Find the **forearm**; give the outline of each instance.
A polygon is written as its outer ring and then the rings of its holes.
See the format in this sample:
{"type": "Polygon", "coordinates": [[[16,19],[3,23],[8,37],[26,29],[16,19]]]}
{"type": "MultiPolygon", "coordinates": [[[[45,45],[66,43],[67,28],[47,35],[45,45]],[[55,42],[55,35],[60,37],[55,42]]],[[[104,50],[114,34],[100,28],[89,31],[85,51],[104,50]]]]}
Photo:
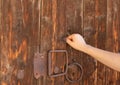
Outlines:
{"type": "Polygon", "coordinates": [[[120,54],[116,53],[114,53],[106,51],[93,47],[89,45],[86,45],[86,46],[83,51],[84,52],[91,56],[102,63],[111,68],[115,70],[120,72],[120,54]]]}

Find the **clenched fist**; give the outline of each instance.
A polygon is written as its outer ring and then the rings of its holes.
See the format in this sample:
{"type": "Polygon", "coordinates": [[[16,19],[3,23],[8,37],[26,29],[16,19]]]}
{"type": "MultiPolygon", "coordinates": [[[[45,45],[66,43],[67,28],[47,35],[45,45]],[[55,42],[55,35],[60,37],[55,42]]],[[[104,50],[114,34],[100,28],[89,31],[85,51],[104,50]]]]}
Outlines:
{"type": "Polygon", "coordinates": [[[71,35],[66,38],[66,42],[72,47],[77,50],[82,51],[84,51],[85,46],[86,48],[86,43],[82,36],[79,34],[73,34],[71,35]]]}

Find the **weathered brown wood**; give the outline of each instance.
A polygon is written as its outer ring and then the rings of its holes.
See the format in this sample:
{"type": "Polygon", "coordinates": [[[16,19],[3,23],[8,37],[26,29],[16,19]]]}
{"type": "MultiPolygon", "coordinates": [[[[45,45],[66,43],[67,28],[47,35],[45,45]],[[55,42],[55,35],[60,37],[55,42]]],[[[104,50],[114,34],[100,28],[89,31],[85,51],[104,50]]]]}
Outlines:
{"type": "MultiPolygon", "coordinates": [[[[87,43],[93,46],[113,52],[118,52],[120,49],[120,28],[119,30],[120,24],[120,0],[11,0],[0,0],[0,85],[120,85],[120,73],[113,70],[109,68],[98,62],[89,56],[85,54],[75,50],[69,46],[63,41],[63,37],[69,34],[75,33],[79,33],[84,36],[87,43]],[[66,80],[64,76],[59,77],[55,78],[51,78],[47,75],[38,79],[38,80],[34,78],[33,71],[33,63],[34,53],[38,51],[43,54],[46,60],[45,62],[46,66],[46,72],[47,74],[48,58],[47,60],[49,50],[54,50],[56,49],[64,49],[68,51],[69,55],[69,63],[72,63],[74,59],[74,61],[81,64],[83,67],[84,74],[82,80],[78,82],[71,83],[66,80]],[[24,75],[23,79],[18,78],[19,71],[23,71],[24,75]],[[96,71],[94,66],[97,66],[96,71]],[[39,45],[39,50],[38,48],[39,45]]],[[[60,65],[63,71],[64,60],[63,55],[64,54],[61,53],[57,54],[52,54],[53,66],[57,65],[59,67],[60,65]]],[[[79,76],[79,71],[76,71],[76,74],[72,76],[76,78],[79,76]]]]}
{"type": "MultiPolygon", "coordinates": [[[[66,13],[65,15],[66,11],[65,7],[66,5],[66,1],[64,0],[55,0],[57,1],[53,0],[52,1],[52,8],[53,6],[52,10],[53,22],[53,34],[52,39],[55,40],[51,43],[53,44],[52,49],[57,49],[61,50],[59,49],[63,50],[61,49],[66,49],[66,44],[63,40],[63,38],[66,34],[67,33],[66,24],[66,13]],[[53,14],[55,13],[56,15],[53,14]],[[57,5],[54,5],[55,4],[57,5]]],[[[56,61],[56,65],[61,68],[62,68],[62,71],[66,70],[64,69],[65,61],[64,57],[66,57],[62,54],[64,53],[60,53],[55,56],[59,58],[53,58],[57,60],[54,61],[56,61]]],[[[55,78],[54,85],[63,85],[65,80],[64,76],[60,76],[62,77],[55,78]]]]}
{"type": "MultiPolygon", "coordinates": [[[[52,42],[51,41],[53,32],[53,28],[52,15],[52,4],[51,0],[42,0],[41,8],[41,12],[42,12],[40,17],[39,18],[41,17],[41,22],[39,21],[39,26],[40,24],[41,23],[40,30],[41,30],[40,33],[41,31],[40,40],[40,52],[43,53],[45,58],[46,58],[46,62],[44,63],[46,63],[46,67],[45,67],[48,71],[48,69],[46,68],[48,64],[47,62],[48,60],[47,59],[48,55],[48,51],[52,48],[52,42]]],[[[44,76],[43,78],[38,81],[40,81],[42,82],[38,84],[40,85],[53,85],[52,82],[53,84],[52,78],[51,80],[48,76],[44,76]]]]}
{"type": "MultiPolygon", "coordinates": [[[[118,40],[119,26],[118,22],[119,20],[119,10],[118,12],[119,8],[119,0],[107,0],[107,27],[106,32],[107,30],[106,34],[107,32],[107,38],[106,49],[113,52],[118,52],[118,42],[119,44],[118,40]]],[[[106,70],[106,85],[116,85],[117,77],[117,72],[108,68],[106,70]]]]}
{"type": "MultiPolygon", "coordinates": [[[[2,1],[1,6],[2,4],[2,11],[1,13],[2,17],[1,22],[2,20],[2,30],[1,28],[2,33],[1,38],[2,36],[1,45],[2,45],[1,52],[1,73],[2,71],[1,85],[33,85],[33,74],[30,73],[33,73],[33,66],[32,62],[33,54],[33,50],[30,49],[35,49],[29,46],[30,44],[28,43],[32,41],[30,40],[33,36],[34,39],[34,35],[31,33],[33,32],[32,29],[32,13],[30,9],[32,9],[32,5],[31,1],[25,2],[18,0],[20,1],[13,0],[15,1],[11,1],[7,0],[9,1],[2,1]],[[19,79],[17,75],[19,75],[18,71],[23,71],[24,75],[24,77],[23,79],[19,79]],[[4,9],[5,8],[7,9],[4,9]],[[30,70],[27,70],[28,69],[30,70]]],[[[32,43],[34,43],[33,41],[32,43]]]]}
{"type": "MultiPolygon", "coordinates": [[[[93,46],[97,45],[96,44],[96,36],[95,38],[96,34],[95,21],[95,0],[84,0],[84,15],[83,17],[84,21],[83,26],[84,24],[84,37],[87,43],[93,46]]],[[[85,54],[84,57],[83,62],[85,67],[84,68],[84,73],[87,75],[83,75],[86,77],[84,77],[84,81],[83,85],[87,85],[91,84],[94,85],[98,85],[96,84],[97,82],[97,72],[95,71],[95,67],[97,64],[97,63],[94,59],[89,56],[85,54]]]]}
{"type": "MultiPolygon", "coordinates": [[[[107,7],[107,1],[105,0],[96,0],[95,3],[95,26],[96,30],[95,39],[95,46],[101,49],[104,49],[105,51],[106,37],[106,24],[107,14],[107,10],[106,5],[107,7]]],[[[97,79],[95,85],[105,85],[106,79],[105,66],[102,64],[98,62],[97,61],[97,66],[96,75],[97,79]]]]}
{"type": "MultiPolygon", "coordinates": [[[[0,55],[1,53],[1,47],[2,35],[2,20],[1,22],[2,18],[1,14],[2,4],[0,4],[0,55]]],[[[1,81],[1,77],[2,79],[1,72],[1,54],[0,57],[0,83],[1,81]]],[[[2,0],[0,0],[0,3],[2,3],[2,0]]]]}
{"type": "MultiPolygon", "coordinates": [[[[69,34],[69,35],[73,33],[78,33],[82,34],[83,28],[83,0],[74,0],[74,3],[73,0],[66,0],[66,24],[67,34],[69,34]]],[[[73,63],[73,61],[74,59],[76,63],[77,62],[81,64],[82,64],[82,60],[83,58],[82,53],[79,52],[75,50],[71,47],[67,46],[67,49],[69,53],[69,63],[73,63]]],[[[78,84],[82,85],[82,79],[81,81],[73,83],[71,83],[67,81],[66,84],[67,85],[80,85],[78,84]]],[[[75,74],[79,74],[79,72],[74,73],[74,72],[72,73],[76,75],[70,75],[74,77],[74,78],[78,78],[80,76],[75,74]]],[[[75,70],[75,68],[72,69],[75,70]]]]}
{"type": "MultiPolygon", "coordinates": [[[[120,13],[120,2],[116,3],[118,4],[118,13],[117,17],[118,17],[117,23],[118,31],[117,29],[118,37],[118,51],[120,54],[120,32],[119,34],[120,30],[119,27],[120,29],[120,16],[118,16],[120,13]]],[[[120,73],[118,73],[118,79],[117,77],[116,85],[119,85],[120,83],[120,73]]]]}
{"type": "MultiPolygon", "coordinates": [[[[12,11],[9,9],[11,9],[10,2],[7,0],[6,3],[6,5],[4,1],[3,0],[1,6],[2,4],[2,11],[1,9],[2,13],[2,20],[1,18],[2,23],[2,27],[1,31],[3,32],[1,36],[3,36],[3,38],[1,40],[1,47],[2,45],[1,54],[1,82],[0,83],[3,85],[3,84],[8,85],[6,84],[11,82],[11,76],[13,75],[14,77],[14,73],[12,72],[13,67],[12,67],[9,62],[10,60],[10,56],[11,58],[10,53],[10,48],[11,50],[10,45],[11,44],[10,37],[11,37],[10,30],[12,24],[9,23],[12,23],[11,18],[10,12],[8,11],[12,11]],[[3,8],[3,4],[7,9],[5,11],[3,8]],[[7,74],[8,72],[9,74],[10,75],[7,74]],[[5,28],[7,29],[2,29],[5,28]],[[10,69],[11,67],[12,69],[10,69]],[[6,76],[6,80],[5,78],[6,76]]],[[[14,80],[13,78],[15,77],[12,78],[14,82],[14,80]]],[[[13,85],[15,85],[14,83],[13,85]]]]}
{"type": "MultiPolygon", "coordinates": [[[[41,51],[43,54],[44,52],[47,58],[48,51],[51,50],[61,49],[65,49],[65,44],[62,39],[63,35],[64,37],[65,29],[65,10],[62,9],[65,7],[65,4],[63,0],[59,1],[55,0],[43,0],[42,5],[42,14],[41,19],[42,17],[41,33],[41,51]]],[[[63,85],[64,83],[64,76],[61,77],[56,78],[52,78],[48,80],[45,77],[43,82],[46,83],[45,82],[50,85],[63,85]]],[[[62,55],[61,58],[59,57],[60,55],[57,56],[53,55],[52,61],[54,61],[54,65],[60,66],[61,65],[64,63],[63,60],[62,55]],[[59,61],[55,59],[57,58],[54,57],[58,57],[59,61]]],[[[45,84],[43,84],[45,85],[47,84],[45,84]]]]}

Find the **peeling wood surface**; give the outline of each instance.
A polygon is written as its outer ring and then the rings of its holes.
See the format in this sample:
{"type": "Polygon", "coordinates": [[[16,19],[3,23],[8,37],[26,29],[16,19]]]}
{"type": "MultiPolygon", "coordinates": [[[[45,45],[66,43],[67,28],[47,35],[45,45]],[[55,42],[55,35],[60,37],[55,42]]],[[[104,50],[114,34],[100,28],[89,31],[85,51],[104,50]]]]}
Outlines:
{"type": "MultiPolygon", "coordinates": [[[[120,52],[120,15],[120,0],[11,0],[0,0],[0,85],[120,85],[120,73],[113,70],[109,68],[98,62],[89,56],[81,52],[76,51],[69,46],[63,41],[63,37],[64,37],[73,33],[79,33],[84,36],[87,43],[95,47],[96,47],[113,52],[120,52]],[[47,73],[48,69],[48,51],[56,49],[64,49],[68,51],[69,57],[69,63],[77,62],[82,65],[84,74],[82,79],[78,82],[72,83],[68,82],[64,76],[53,78],[48,77],[47,73]],[[45,66],[46,74],[44,77],[40,77],[39,79],[35,79],[33,73],[33,63],[34,53],[38,51],[44,55],[46,67],[45,66]]],[[[65,60],[63,54],[61,53],[58,54],[52,53],[52,62],[53,60],[52,69],[53,74],[54,73],[54,69],[57,65],[57,67],[64,71],[65,60]]],[[[75,67],[72,68],[73,72],[69,74],[75,79],[79,77],[80,73],[75,67]]]]}

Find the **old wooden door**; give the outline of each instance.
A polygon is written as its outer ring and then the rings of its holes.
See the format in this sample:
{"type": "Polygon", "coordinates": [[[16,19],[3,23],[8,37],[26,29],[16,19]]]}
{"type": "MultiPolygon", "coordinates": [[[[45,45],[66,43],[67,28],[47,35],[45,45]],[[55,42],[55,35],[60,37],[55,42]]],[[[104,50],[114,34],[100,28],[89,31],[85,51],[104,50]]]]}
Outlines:
{"type": "MultiPolygon", "coordinates": [[[[73,49],[65,43],[63,39],[64,37],[73,33],[79,33],[84,36],[87,43],[91,45],[96,47],[114,52],[119,52],[120,42],[120,33],[119,35],[120,29],[120,0],[0,0],[0,85],[120,85],[120,74],[117,72],[112,70],[100,63],[95,60],[88,55],[77,51],[73,49]],[[82,65],[83,74],[82,79],[74,83],[67,80],[64,75],[57,77],[52,77],[48,76],[48,63],[50,59],[48,59],[48,54],[50,50],[63,50],[67,51],[68,55],[68,64],[76,63],[82,65]],[[38,52],[43,55],[44,59],[43,65],[45,76],[39,77],[37,80],[34,76],[34,56],[36,52],[38,52]]],[[[54,68],[51,68],[53,73],[56,72],[60,72],[60,70],[65,71],[65,65],[67,60],[62,51],[57,53],[51,53],[52,57],[51,57],[51,61],[54,68]]],[[[81,76],[81,71],[75,66],[71,66],[67,74],[71,79],[76,80],[81,76]]]]}

